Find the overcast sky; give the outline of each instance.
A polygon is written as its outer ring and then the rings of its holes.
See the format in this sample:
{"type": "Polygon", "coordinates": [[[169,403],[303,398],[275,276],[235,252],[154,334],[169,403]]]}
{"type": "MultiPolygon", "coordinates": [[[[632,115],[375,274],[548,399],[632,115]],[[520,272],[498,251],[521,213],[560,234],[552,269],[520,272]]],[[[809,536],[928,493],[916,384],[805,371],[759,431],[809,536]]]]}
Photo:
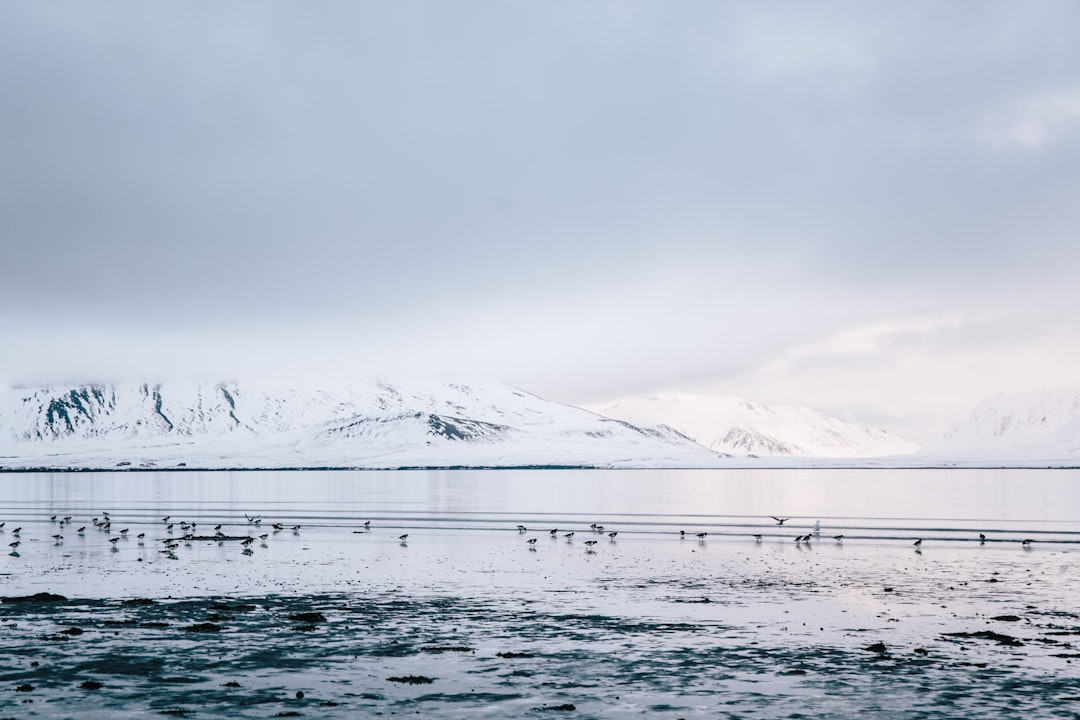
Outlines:
{"type": "Polygon", "coordinates": [[[551,399],[579,404],[662,390],[739,393],[757,402],[802,404],[926,441],[980,400],[999,392],[1079,384],[1080,350],[1080,5],[1074,2],[540,2],[0,2],[0,385],[178,374],[225,377],[328,373],[468,375],[511,382],[551,399]]]}

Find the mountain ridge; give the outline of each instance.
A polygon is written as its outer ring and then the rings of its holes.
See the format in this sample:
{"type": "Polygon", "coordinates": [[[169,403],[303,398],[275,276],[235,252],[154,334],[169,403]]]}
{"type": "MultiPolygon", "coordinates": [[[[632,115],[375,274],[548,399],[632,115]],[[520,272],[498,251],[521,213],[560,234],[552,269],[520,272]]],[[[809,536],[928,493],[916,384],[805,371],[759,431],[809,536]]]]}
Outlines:
{"type": "Polygon", "coordinates": [[[320,466],[372,468],[469,466],[716,467],[722,458],[668,427],[637,425],[543,399],[506,385],[432,381],[404,386],[382,381],[349,381],[317,385],[294,385],[270,388],[236,383],[155,382],[109,383],[10,389],[0,393],[0,466],[13,467],[108,468],[123,463],[152,467],[305,467],[320,466]]]}

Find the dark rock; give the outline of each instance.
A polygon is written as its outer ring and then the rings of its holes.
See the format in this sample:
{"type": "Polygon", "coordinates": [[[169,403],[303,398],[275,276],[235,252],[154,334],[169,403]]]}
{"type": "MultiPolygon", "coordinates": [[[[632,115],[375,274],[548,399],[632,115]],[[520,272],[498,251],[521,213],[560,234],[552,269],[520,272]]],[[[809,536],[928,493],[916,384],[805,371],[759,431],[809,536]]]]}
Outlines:
{"type": "Polygon", "coordinates": [[[121,601],[121,605],[127,607],[138,607],[152,605],[156,604],[156,601],[146,598],[132,598],[121,601]]]}
{"type": "Polygon", "coordinates": [[[0,599],[3,603],[11,604],[12,603],[44,603],[67,602],[67,598],[63,596],[46,592],[42,592],[27,596],[7,597],[0,599]]]}
{"type": "Polygon", "coordinates": [[[1006,614],[992,617],[991,620],[1005,622],[1016,622],[1022,619],[1019,616],[1006,614]]]}
{"type": "Polygon", "coordinates": [[[291,615],[287,617],[290,620],[296,622],[310,623],[327,622],[327,619],[319,612],[308,612],[291,615]]]}
{"type": "Polygon", "coordinates": [[[564,711],[568,712],[576,710],[576,705],[569,703],[553,706],[544,706],[535,710],[543,712],[548,711],[564,711]]]}
{"type": "Polygon", "coordinates": [[[508,659],[521,659],[532,658],[535,656],[531,653],[519,652],[497,652],[497,657],[508,659]]]}
{"type": "Polygon", "coordinates": [[[427,684],[431,684],[435,681],[429,677],[412,675],[410,676],[396,676],[387,678],[388,681],[412,685],[427,684]]]}
{"type": "Polygon", "coordinates": [[[975,632],[944,633],[947,637],[972,638],[991,640],[1003,645],[1015,647],[1020,647],[1024,645],[1022,641],[1014,637],[990,631],[979,631],[975,632]]]}
{"type": "Polygon", "coordinates": [[[17,686],[15,690],[17,692],[31,692],[35,689],[32,685],[28,684],[22,684],[17,686]]]}
{"type": "Polygon", "coordinates": [[[298,699],[302,699],[306,696],[305,695],[303,691],[297,691],[294,696],[298,699]]]}
{"type": "Polygon", "coordinates": [[[222,626],[212,623],[207,622],[205,623],[200,623],[184,628],[184,632],[197,633],[214,633],[222,631],[222,626]]]}
{"type": "Polygon", "coordinates": [[[70,627],[60,632],[65,635],[73,636],[77,636],[83,634],[84,632],[81,628],[77,627],[70,627]]]}
{"type": "Polygon", "coordinates": [[[95,681],[91,680],[87,680],[82,683],[79,687],[84,690],[97,690],[103,687],[102,683],[95,681]]]}
{"type": "Polygon", "coordinates": [[[926,649],[922,648],[915,648],[914,653],[924,656],[928,655],[928,651],[926,649]]]}
{"type": "Polygon", "coordinates": [[[882,654],[887,652],[887,648],[884,643],[878,642],[864,648],[864,650],[875,653],[882,654]]]}

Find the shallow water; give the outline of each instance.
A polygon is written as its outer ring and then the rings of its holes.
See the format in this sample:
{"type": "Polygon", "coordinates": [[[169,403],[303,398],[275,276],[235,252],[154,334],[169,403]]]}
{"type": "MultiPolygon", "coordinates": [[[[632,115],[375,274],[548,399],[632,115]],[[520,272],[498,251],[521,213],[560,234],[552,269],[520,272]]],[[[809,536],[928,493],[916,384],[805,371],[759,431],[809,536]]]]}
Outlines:
{"type": "Polygon", "coordinates": [[[291,712],[317,718],[420,713],[424,716],[717,717],[1077,717],[1080,712],[1080,618],[1075,597],[1080,475],[1068,471],[462,472],[423,473],[144,473],[0,475],[0,518],[5,545],[21,525],[19,556],[0,555],[0,717],[134,717],[152,713],[201,716],[270,717],[291,712]],[[58,592],[65,600],[10,603],[12,597],[58,592]],[[212,540],[218,522],[229,538],[255,537],[246,555],[238,539],[212,540]],[[89,523],[104,510],[113,518],[109,534],[89,523]],[[179,520],[196,521],[195,539],[183,541],[179,520]],[[431,684],[405,684],[390,678],[429,677],[431,684]],[[171,556],[161,550],[169,536],[180,541],[171,556]],[[794,543],[795,534],[812,534],[810,543],[794,543]],[[51,515],[74,520],[61,530],[51,515]],[[781,528],[769,518],[792,516],[781,528]]]}

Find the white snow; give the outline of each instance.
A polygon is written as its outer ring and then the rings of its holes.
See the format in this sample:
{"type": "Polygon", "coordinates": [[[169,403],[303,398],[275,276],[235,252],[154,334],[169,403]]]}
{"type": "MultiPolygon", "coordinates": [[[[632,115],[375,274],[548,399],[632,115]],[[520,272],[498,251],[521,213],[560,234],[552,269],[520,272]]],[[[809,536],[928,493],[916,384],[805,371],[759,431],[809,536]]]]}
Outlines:
{"type": "Polygon", "coordinates": [[[980,403],[946,433],[941,447],[934,449],[937,454],[959,457],[983,457],[1008,461],[1021,460],[1056,462],[1080,460],[1080,391],[1072,388],[1057,388],[1021,393],[997,395],[980,403]]]}
{"type": "Polygon", "coordinates": [[[674,428],[712,450],[733,455],[818,458],[869,458],[915,453],[920,445],[883,431],[851,424],[805,407],[793,406],[764,406],[733,395],[722,396],[682,393],[666,393],[626,398],[611,403],[589,407],[598,413],[635,422],[661,423],[674,428]]]}
{"type": "Polygon", "coordinates": [[[429,381],[398,384],[349,380],[274,388],[236,383],[131,383],[16,389],[0,392],[0,467],[109,468],[125,462],[134,467],[244,468],[357,467],[367,468],[554,465],[618,467],[712,467],[722,458],[668,428],[641,426],[603,417],[575,407],[550,402],[515,388],[499,384],[429,381]]]}

